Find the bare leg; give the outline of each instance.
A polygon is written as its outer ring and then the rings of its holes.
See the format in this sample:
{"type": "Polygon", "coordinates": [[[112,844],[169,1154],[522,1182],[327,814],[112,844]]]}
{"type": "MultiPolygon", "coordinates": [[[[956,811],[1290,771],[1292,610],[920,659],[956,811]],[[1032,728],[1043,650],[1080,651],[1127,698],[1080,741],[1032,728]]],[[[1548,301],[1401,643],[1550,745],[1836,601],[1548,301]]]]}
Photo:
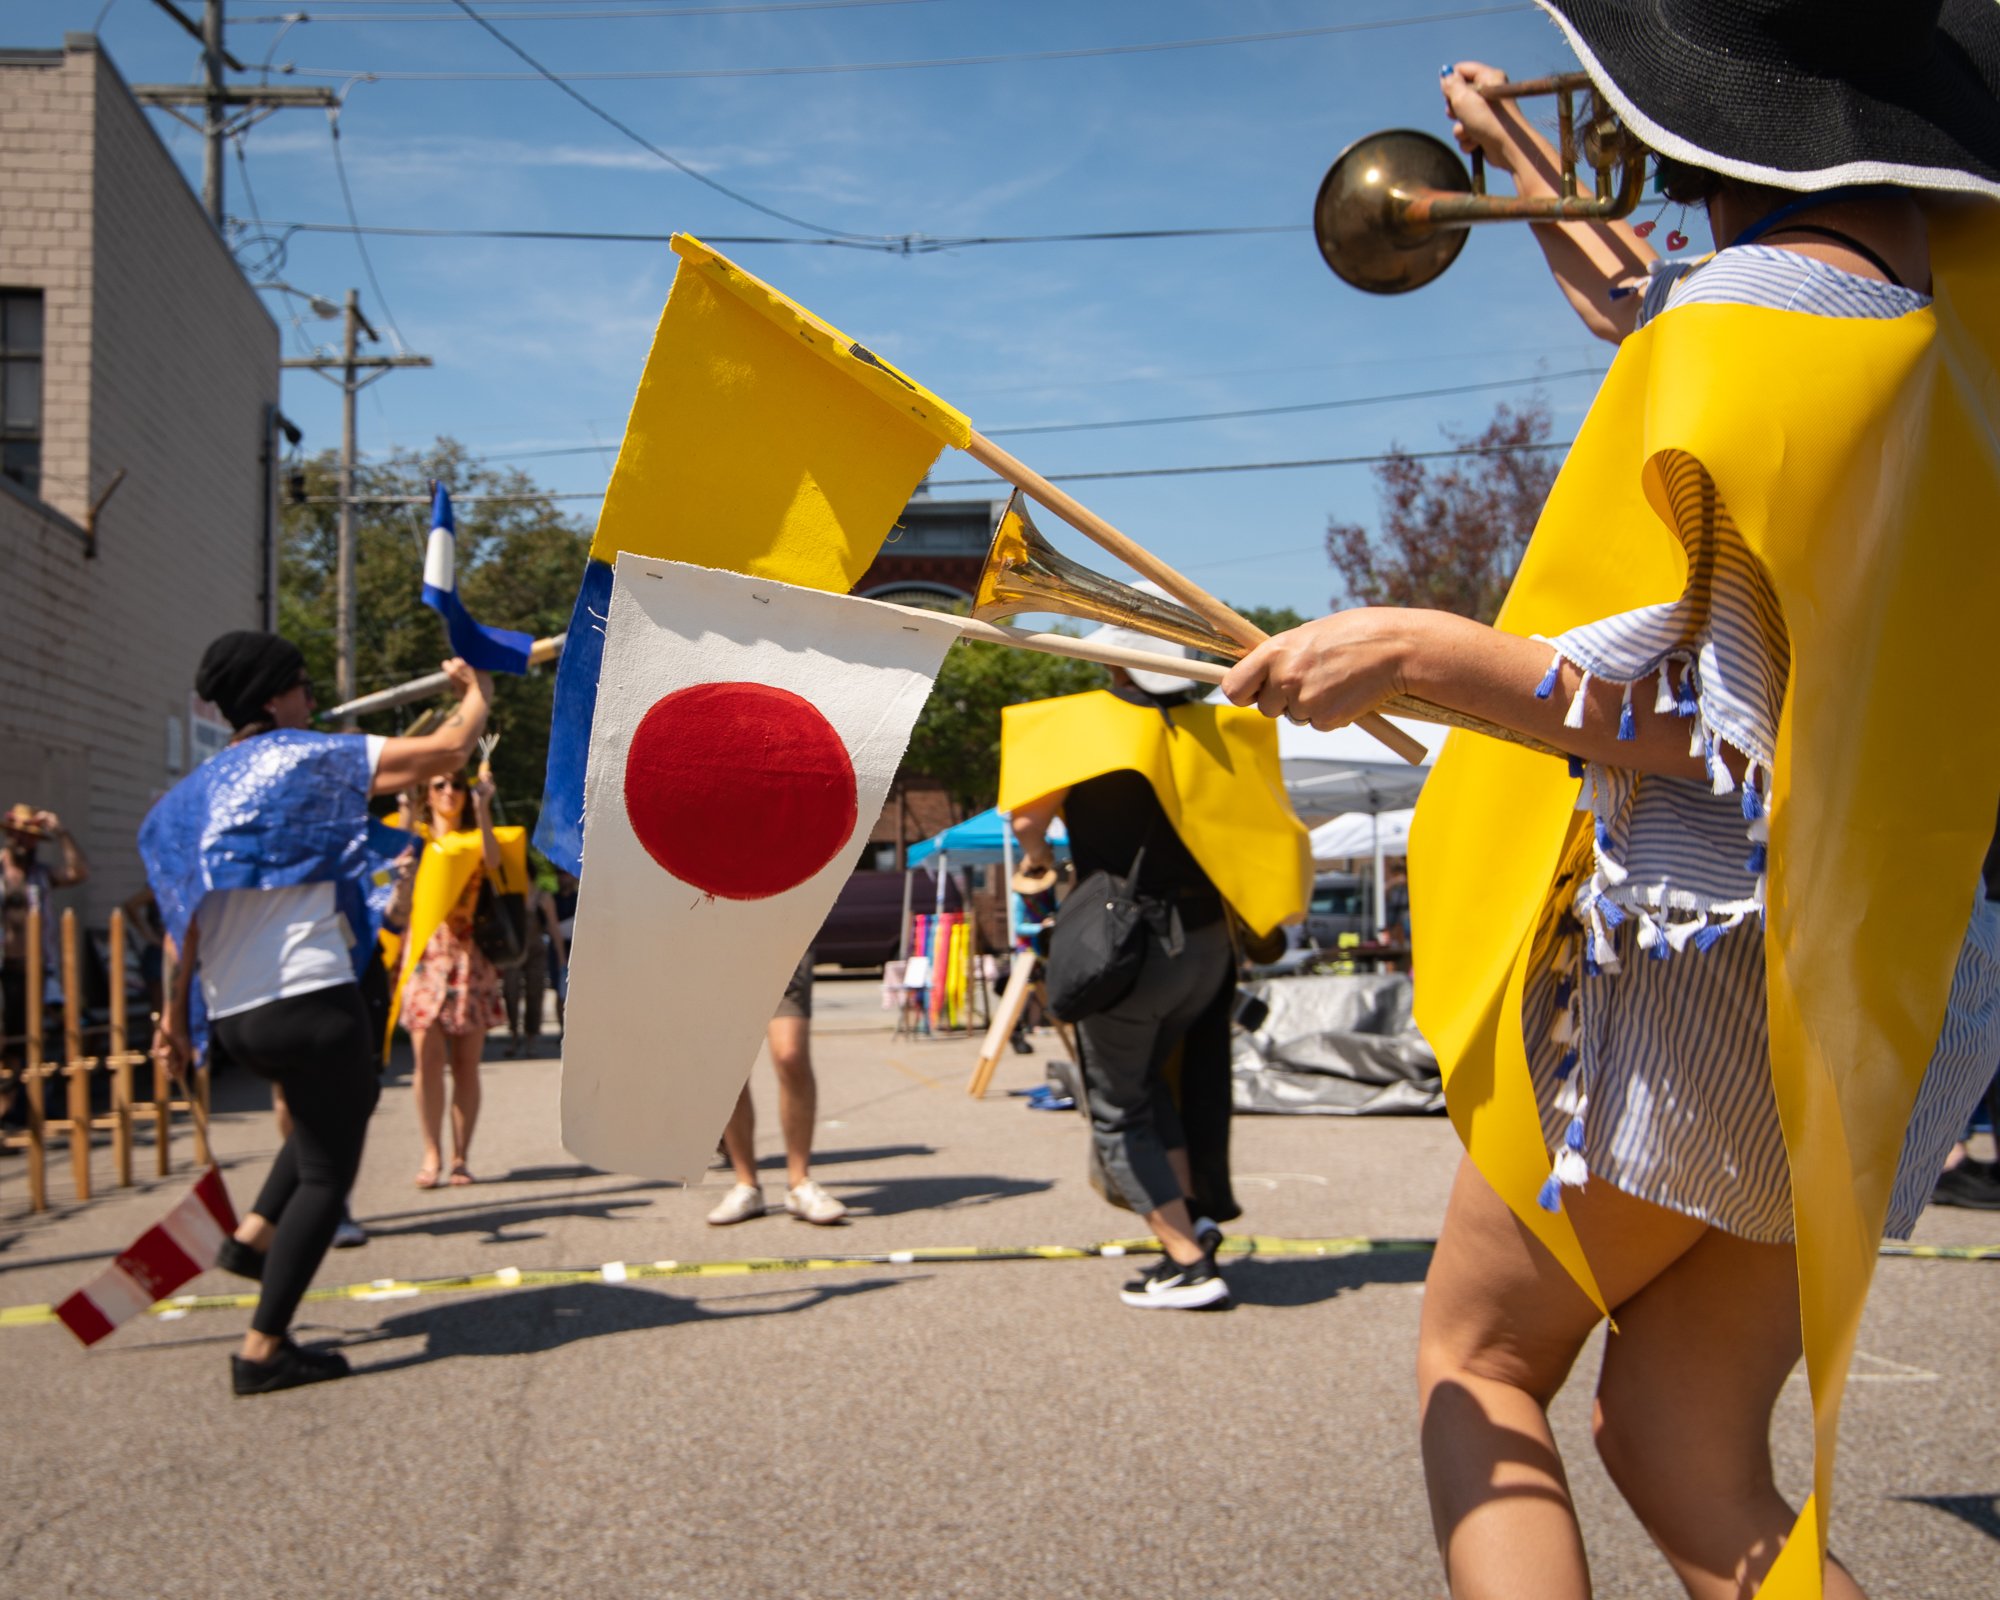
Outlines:
{"type": "Polygon", "coordinates": [[[442,1028],[433,1027],[413,1032],[413,1098],[419,1122],[423,1153],[418,1175],[419,1186],[432,1187],[443,1169],[441,1141],[445,1099],[445,1063],[447,1040],[442,1028]]]}
{"type": "Polygon", "coordinates": [[[808,1019],[796,1017],[774,1017],[767,1026],[767,1040],[777,1076],[779,1116],[786,1153],[788,1186],[794,1188],[808,1180],[817,1104],[816,1083],[811,1062],[808,1019]]]}
{"type": "MultiPolygon", "coordinates": [[[[1427,1283],[1418,1358],[1422,1447],[1434,1527],[1452,1594],[1462,1600],[1582,1600],[1591,1593],[1587,1565],[1564,1470],[1545,1412],[1599,1316],[1594,1307],[1467,1160],[1462,1161],[1427,1283]]],[[[1564,1199],[1612,1304],[1616,1306],[1685,1252],[1705,1231],[1704,1225],[1631,1199],[1599,1181],[1564,1199]]]]}
{"type": "Polygon", "coordinates": [[[723,1134],[724,1148],[732,1167],[737,1183],[751,1187],[759,1187],[756,1164],[755,1143],[755,1113],[747,1080],[723,1134]]]}
{"type": "Polygon", "coordinates": [[[451,1120],[453,1144],[452,1179],[453,1184],[470,1181],[468,1166],[470,1146],[481,1103],[480,1069],[485,1034],[475,1028],[448,1040],[451,1075],[451,1120]]]}
{"type": "MultiPolygon", "coordinates": [[[[1146,1214],[1146,1221],[1170,1257],[1180,1265],[1191,1265],[1203,1258],[1204,1251],[1194,1236],[1191,1214],[1185,1198],[1172,1201],[1146,1214]]],[[[1191,1171],[1186,1149],[1172,1147],[1165,1154],[1184,1197],[1192,1192],[1191,1171]]]]}
{"type": "MultiPolygon", "coordinates": [[[[1617,1311],[1619,1330],[1608,1342],[1599,1384],[1595,1425],[1598,1451],[1615,1483],[1681,1579],[1692,1600],[1748,1600],[1762,1583],[1793,1525],[1796,1515],[1773,1484],[1768,1422],[1782,1386],[1801,1356],[1795,1252],[1790,1245],[1762,1245],[1710,1229],[1696,1245],[1617,1311]]],[[[1844,1571],[1829,1563],[1823,1589],[1829,1600],[1861,1600],[1862,1592],[1844,1571]]]]}

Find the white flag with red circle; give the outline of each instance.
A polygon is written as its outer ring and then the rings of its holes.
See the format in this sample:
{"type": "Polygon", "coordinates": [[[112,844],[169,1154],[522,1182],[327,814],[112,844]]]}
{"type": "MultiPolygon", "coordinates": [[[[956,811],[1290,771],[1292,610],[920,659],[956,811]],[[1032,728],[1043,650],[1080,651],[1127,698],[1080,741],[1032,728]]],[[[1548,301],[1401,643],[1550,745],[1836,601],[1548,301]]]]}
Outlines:
{"type": "Polygon", "coordinates": [[[792,972],[827,915],[881,809],[944,652],[958,635],[954,620],[710,568],[622,554],[616,563],[586,778],[584,853],[563,1037],[562,1138],[570,1152],[604,1170],[679,1179],[704,1170],[792,972]]]}

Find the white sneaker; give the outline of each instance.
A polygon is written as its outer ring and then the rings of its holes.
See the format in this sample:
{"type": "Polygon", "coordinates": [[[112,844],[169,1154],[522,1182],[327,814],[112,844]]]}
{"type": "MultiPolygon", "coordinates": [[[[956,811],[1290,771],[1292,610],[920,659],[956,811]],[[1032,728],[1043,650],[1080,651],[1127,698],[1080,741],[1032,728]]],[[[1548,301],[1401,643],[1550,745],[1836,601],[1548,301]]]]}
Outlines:
{"type": "Polygon", "coordinates": [[[766,1208],[761,1189],[752,1185],[737,1182],[718,1205],[707,1214],[707,1223],[719,1226],[737,1223],[764,1215],[766,1208]]]}
{"type": "Polygon", "coordinates": [[[809,1179],[788,1191],[785,1208],[793,1216],[817,1225],[829,1225],[839,1222],[847,1214],[847,1207],[828,1193],[817,1181],[809,1179]]]}

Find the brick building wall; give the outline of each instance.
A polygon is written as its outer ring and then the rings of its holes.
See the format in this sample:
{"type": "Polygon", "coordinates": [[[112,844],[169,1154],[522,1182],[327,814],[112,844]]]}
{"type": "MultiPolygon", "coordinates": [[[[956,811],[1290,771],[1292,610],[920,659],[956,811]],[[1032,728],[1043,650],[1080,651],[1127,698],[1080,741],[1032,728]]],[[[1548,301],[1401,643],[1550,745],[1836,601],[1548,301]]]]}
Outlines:
{"type": "Polygon", "coordinates": [[[70,35],[61,51],[0,51],[0,288],[42,290],[44,309],[42,481],[39,500],[0,480],[0,808],[18,801],[59,810],[92,860],[92,882],[69,898],[95,927],[143,881],[133,841],[147,806],[187,764],[189,690],[201,649],[219,631],[263,625],[275,493],[265,461],[279,392],[279,334],[115,68],[90,37],[70,35]],[[86,554],[91,506],[124,473],[95,519],[96,556],[86,554]]]}

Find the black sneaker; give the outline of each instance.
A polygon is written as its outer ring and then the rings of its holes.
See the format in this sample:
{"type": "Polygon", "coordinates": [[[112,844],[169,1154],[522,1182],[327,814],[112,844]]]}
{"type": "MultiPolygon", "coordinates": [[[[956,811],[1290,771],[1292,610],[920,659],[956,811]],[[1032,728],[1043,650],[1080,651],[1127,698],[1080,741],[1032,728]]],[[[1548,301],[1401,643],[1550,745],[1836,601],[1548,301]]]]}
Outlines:
{"type": "Polygon", "coordinates": [[[231,1358],[232,1390],[238,1396],[268,1393],[349,1376],[352,1369],[344,1356],[335,1351],[302,1348],[287,1339],[270,1362],[255,1362],[234,1354],[231,1358]]]}
{"type": "Polygon", "coordinates": [[[1231,1302],[1227,1284],[1210,1256],[1205,1255],[1201,1261],[1186,1266],[1166,1256],[1140,1278],[1121,1290],[1121,1299],[1126,1305],[1144,1309],[1217,1310],[1229,1308],[1231,1302]]]}
{"type": "Polygon", "coordinates": [[[1206,1255],[1212,1259],[1224,1241],[1224,1232],[1220,1225],[1210,1218],[1204,1216],[1193,1219],[1192,1235],[1206,1255]]]}
{"type": "Polygon", "coordinates": [[[221,1269],[243,1278],[261,1282],[265,1264],[265,1255],[233,1237],[226,1237],[218,1253],[216,1264],[221,1269]]]}
{"type": "Polygon", "coordinates": [[[1931,1204],[1981,1210],[2000,1210],[2000,1170],[1983,1162],[1968,1158],[1952,1169],[1941,1174],[1934,1189],[1931,1204]]]}

